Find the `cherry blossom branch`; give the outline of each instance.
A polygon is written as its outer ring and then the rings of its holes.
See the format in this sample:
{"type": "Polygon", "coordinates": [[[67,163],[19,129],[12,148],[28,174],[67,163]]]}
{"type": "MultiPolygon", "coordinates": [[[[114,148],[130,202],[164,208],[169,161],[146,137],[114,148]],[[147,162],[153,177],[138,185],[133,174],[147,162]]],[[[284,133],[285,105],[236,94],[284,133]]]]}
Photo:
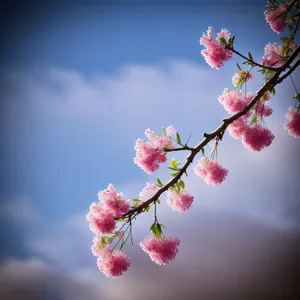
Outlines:
{"type": "Polygon", "coordinates": [[[300,47],[299,45],[286,62],[280,67],[275,70],[277,70],[267,82],[257,91],[255,96],[251,102],[242,110],[228,118],[223,119],[223,123],[216,129],[212,132],[203,134],[204,138],[195,148],[185,149],[185,146],[179,150],[189,150],[190,153],[186,159],[186,161],[182,168],[178,169],[178,173],[166,184],[153,195],[153,196],[136,208],[130,210],[125,214],[123,215],[121,219],[131,218],[135,218],[138,214],[142,213],[151,204],[156,202],[159,197],[171,187],[179,181],[181,177],[187,170],[190,165],[193,161],[195,157],[209,142],[215,138],[221,140],[227,127],[236,120],[240,117],[246,114],[259,100],[265,93],[273,89],[277,84],[281,82],[287,77],[299,66],[300,60],[299,60],[290,68],[286,74],[279,78],[280,74],[286,70],[294,60],[300,52],[300,47]]]}

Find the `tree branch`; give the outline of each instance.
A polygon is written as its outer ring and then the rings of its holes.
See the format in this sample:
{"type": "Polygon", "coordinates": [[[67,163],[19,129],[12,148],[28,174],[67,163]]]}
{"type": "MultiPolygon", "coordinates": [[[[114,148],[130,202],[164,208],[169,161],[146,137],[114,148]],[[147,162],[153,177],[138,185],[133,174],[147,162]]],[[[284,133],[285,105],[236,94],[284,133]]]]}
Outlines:
{"type": "Polygon", "coordinates": [[[280,82],[281,82],[295,70],[300,63],[299,59],[289,70],[289,71],[280,78],[279,77],[290,65],[294,60],[300,52],[300,47],[299,45],[286,62],[281,67],[277,68],[277,70],[273,75],[256,93],[254,98],[244,109],[228,118],[224,119],[222,124],[216,129],[212,132],[208,134],[204,132],[204,139],[194,148],[187,149],[191,151],[191,152],[186,159],[186,161],[182,168],[179,169],[177,174],[166,184],[160,189],[156,193],[156,194],[136,208],[132,209],[127,213],[122,216],[122,218],[132,218],[143,212],[143,210],[154,202],[166,191],[180,180],[181,176],[185,173],[197,154],[201,151],[201,149],[209,143],[213,139],[217,137],[222,137],[227,127],[236,120],[240,117],[246,114],[259,100],[264,94],[272,89],[280,82]]]}

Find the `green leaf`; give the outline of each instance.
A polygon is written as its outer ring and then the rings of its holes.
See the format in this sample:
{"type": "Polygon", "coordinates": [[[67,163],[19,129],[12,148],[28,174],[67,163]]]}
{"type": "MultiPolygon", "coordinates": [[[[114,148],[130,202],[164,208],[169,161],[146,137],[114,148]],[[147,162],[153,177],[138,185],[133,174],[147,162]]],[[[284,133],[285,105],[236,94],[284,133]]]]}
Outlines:
{"type": "Polygon", "coordinates": [[[238,87],[242,85],[245,81],[245,80],[242,76],[238,81],[236,85],[238,87]]]}
{"type": "Polygon", "coordinates": [[[161,226],[162,228],[161,224],[157,223],[153,223],[151,227],[150,228],[150,232],[151,230],[155,237],[157,237],[158,237],[158,238],[162,236],[162,230],[161,226]]]}
{"type": "Polygon", "coordinates": [[[238,63],[237,62],[237,66],[239,70],[239,71],[243,71],[242,70],[238,63]]]}
{"type": "Polygon", "coordinates": [[[254,61],[253,58],[252,54],[249,52],[248,51],[248,56],[251,61],[254,61]]]}
{"type": "Polygon", "coordinates": [[[172,158],[171,165],[172,167],[176,169],[177,169],[176,161],[173,159],[172,158]]]}
{"type": "Polygon", "coordinates": [[[141,200],[136,198],[132,199],[132,201],[136,203],[137,202],[141,202],[141,200]]]}
{"type": "Polygon", "coordinates": [[[170,167],[166,167],[171,170],[175,171],[179,170],[176,168],[170,167]]]}
{"type": "Polygon", "coordinates": [[[201,148],[202,155],[205,156],[205,149],[203,148],[201,148]]]}
{"type": "Polygon", "coordinates": [[[181,144],[181,138],[178,132],[176,132],[176,139],[178,144],[181,144]]]}
{"type": "Polygon", "coordinates": [[[222,36],[219,40],[221,44],[226,45],[227,45],[227,40],[223,37],[222,36]]]}
{"type": "Polygon", "coordinates": [[[235,39],[235,35],[232,35],[231,40],[231,48],[233,48],[234,41],[235,39]]]}
{"type": "Polygon", "coordinates": [[[150,206],[146,206],[148,207],[145,207],[144,211],[147,212],[150,210],[150,206]]]}
{"type": "Polygon", "coordinates": [[[159,178],[157,178],[158,185],[156,186],[162,187],[163,185],[163,184],[159,178]]]}
{"type": "Polygon", "coordinates": [[[166,135],[165,127],[163,125],[161,128],[163,134],[166,135]]]}
{"type": "Polygon", "coordinates": [[[175,162],[177,166],[181,164],[181,162],[177,160],[175,160],[175,162]]]}
{"type": "Polygon", "coordinates": [[[276,94],[276,89],[274,87],[269,91],[274,95],[276,94]]]}
{"type": "Polygon", "coordinates": [[[155,201],[159,204],[161,204],[161,203],[160,199],[158,199],[155,201]]]}
{"type": "Polygon", "coordinates": [[[296,93],[294,97],[292,98],[298,100],[300,103],[300,93],[296,93]]]}
{"type": "Polygon", "coordinates": [[[169,174],[174,177],[177,175],[177,172],[175,172],[173,173],[169,174]]]}
{"type": "Polygon", "coordinates": [[[182,188],[183,190],[185,188],[185,184],[183,180],[181,180],[180,179],[179,184],[182,188]]]}
{"type": "Polygon", "coordinates": [[[254,114],[251,120],[249,126],[250,124],[250,126],[256,122],[258,118],[256,114],[254,114]]]}

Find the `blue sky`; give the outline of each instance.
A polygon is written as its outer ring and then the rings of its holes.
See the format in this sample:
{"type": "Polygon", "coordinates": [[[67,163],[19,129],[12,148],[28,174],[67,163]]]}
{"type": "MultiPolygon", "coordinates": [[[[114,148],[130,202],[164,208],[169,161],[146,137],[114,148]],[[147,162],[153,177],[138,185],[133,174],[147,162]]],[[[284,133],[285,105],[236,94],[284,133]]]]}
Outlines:
{"type": "MultiPolygon", "coordinates": [[[[219,150],[220,162],[229,169],[229,177],[220,187],[209,187],[190,170],[186,188],[195,195],[195,202],[190,213],[177,215],[165,204],[161,204],[160,215],[168,234],[177,235],[182,239],[181,255],[175,263],[164,269],[151,264],[139,249],[138,241],[147,235],[152,215],[140,217],[135,226],[135,247],[128,249],[133,262],[132,270],[122,278],[110,281],[97,271],[96,262],[90,251],[93,236],[84,218],[90,204],[97,199],[97,192],[112,183],[129,198],[135,198],[146,182],[159,176],[166,182],[168,172],[161,167],[158,173],[150,176],[133,164],[135,139],[144,137],[146,127],[158,131],[162,125],[172,124],[181,134],[184,141],[192,134],[190,142],[194,146],[201,138],[203,132],[213,130],[227,114],[217,100],[224,88],[232,88],[231,77],[236,71],[235,63],[241,59],[235,57],[218,71],[210,69],[200,54],[199,39],[209,26],[214,26],[214,35],[223,27],[236,35],[236,48],[244,53],[250,51],[259,62],[266,42],[278,42],[280,36],[272,31],[264,19],[263,12],[266,1],[190,2],[138,2],[108,4],[96,2],[65,1],[58,3],[14,3],[2,10],[0,95],[1,99],[1,211],[0,215],[2,244],[0,255],[7,263],[0,278],[7,286],[24,285],[31,289],[38,274],[43,274],[40,285],[45,285],[49,278],[59,278],[58,283],[51,288],[64,299],[75,298],[74,294],[63,294],[77,284],[82,293],[93,291],[104,299],[139,299],[145,289],[150,298],[175,297],[169,287],[180,281],[185,289],[197,294],[210,295],[217,290],[232,299],[237,295],[251,295],[247,288],[253,284],[252,292],[285,295],[289,276],[288,263],[281,256],[289,257],[293,261],[299,237],[299,170],[298,165],[299,141],[289,136],[283,129],[286,111],[292,103],[293,91],[291,82],[283,82],[272,101],[274,113],[266,123],[276,136],[272,146],[259,153],[252,153],[226,134],[219,150]],[[194,280],[208,280],[198,291],[190,287],[194,280]],[[127,287],[137,281],[142,286],[132,294],[127,287]],[[32,275],[32,281],[25,281],[17,269],[32,275]],[[262,283],[247,283],[249,276],[260,278],[262,283]],[[270,269],[266,257],[268,252],[272,261],[270,269]],[[203,279],[204,274],[197,270],[206,270],[209,278],[203,279]],[[151,290],[151,284],[158,284],[158,291],[151,290]],[[266,268],[266,273],[260,273],[260,263],[266,268]],[[233,270],[228,267],[229,262],[236,265],[233,270]],[[215,274],[220,267],[225,273],[215,274]],[[273,250],[272,243],[276,243],[279,247],[273,250]],[[241,283],[235,278],[241,273],[241,283]],[[118,293],[115,288],[116,283],[120,287],[118,293]]],[[[248,90],[255,92],[261,81],[249,83],[248,90]]],[[[178,154],[183,161],[186,154],[178,154]]]]}

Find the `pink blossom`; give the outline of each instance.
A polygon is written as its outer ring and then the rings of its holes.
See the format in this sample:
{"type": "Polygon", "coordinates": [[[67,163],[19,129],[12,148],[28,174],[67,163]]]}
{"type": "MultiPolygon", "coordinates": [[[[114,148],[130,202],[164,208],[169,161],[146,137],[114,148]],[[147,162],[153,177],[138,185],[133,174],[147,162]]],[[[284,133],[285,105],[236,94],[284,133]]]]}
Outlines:
{"type": "MultiPolygon", "coordinates": [[[[137,140],[135,145],[136,155],[134,159],[134,163],[135,163],[145,171],[150,174],[158,169],[160,163],[164,163],[167,160],[166,155],[163,150],[164,148],[171,149],[176,148],[173,142],[169,136],[165,136],[159,135],[149,129],[144,132],[150,141],[144,141],[140,139],[137,140]]],[[[174,129],[170,127],[168,130],[170,134],[174,129]]]]}
{"type": "Polygon", "coordinates": [[[119,218],[122,216],[120,215],[127,213],[130,207],[129,201],[125,200],[125,199],[123,194],[121,193],[117,194],[115,189],[113,185],[109,184],[107,189],[104,190],[99,192],[98,195],[99,201],[101,202],[103,209],[105,209],[112,213],[114,217],[119,218]]]}
{"type": "Polygon", "coordinates": [[[230,113],[236,113],[244,109],[247,104],[249,99],[245,99],[243,94],[242,91],[237,91],[233,90],[229,91],[226,89],[225,89],[222,95],[219,96],[218,99],[221,104],[223,104],[224,108],[230,113]]]}
{"type": "Polygon", "coordinates": [[[283,32],[287,23],[285,14],[287,10],[288,6],[285,4],[280,4],[276,9],[272,10],[267,10],[264,12],[266,20],[270,25],[273,31],[277,33],[279,33],[283,32]]]}
{"type": "Polygon", "coordinates": [[[288,121],[285,125],[284,123],[284,127],[288,132],[288,133],[296,138],[300,137],[300,111],[292,107],[290,107],[288,112],[286,115],[287,120],[288,118],[288,121]]]}
{"type": "Polygon", "coordinates": [[[96,256],[100,256],[102,252],[104,247],[103,247],[101,239],[103,237],[99,236],[95,236],[93,240],[93,244],[91,248],[92,249],[92,253],[96,256]]]}
{"type": "Polygon", "coordinates": [[[198,162],[194,170],[196,174],[197,175],[203,178],[207,184],[215,185],[218,184],[222,183],[226,177],[228,173],[228,170],[224,168],[216,161],[212,161],[206,157],[202,157],[198,162]]]}
{"type": "Polygon", "coordinates": [[[167,237],[162,237],[158,238],[153,236],[149,236],[143,240],[140,244],[140,245],[145,252],[149,254],[151,260],[160,265],[165,265],[171,261],[174,260],[179,250],[178,248],[180,244],[180,240],[177,238],[173,238],[169,236],[167,237]]]}
{"type": "MultiPolygon", "coordinates": [[[[265,46],[263,59],[261,63],[263,65],[269,67],[280,67],[285,63],[286,59],[286,58],[282,51],[282,45],[278,45],[277,43],[273,43],[273,44],[270,43],[265,46]]],[[[293,43],[288,50],[289,53],[295,49],[295,45],[293,43]]]]}
{"type": "Polygon", "coordinates": [[[262,102],[258,102],[255,107],[255,111],[258,116],[268,117],[269,116],[273,113],[273,109],[262,102]]]}
{"type": "Polygon", "coordinates": [[[104,273],[107,277],[116,277],[121,275],[125,272],[126,272],[130,265],[130,260],[126,255],[125,253],[119,250],[115,251],[113,251],[109,250],[107,246],[105,249],[101,251],[100,255],[98,258],[97,262],[99,270],[104,273]]]}
{"type": "Polygon", "coordinates": [[[228,132],[233,138],[238,139],[243,136],[244,133],[248,127],[247,119],[243,116],[236,120],[227,127],[228,131],[228,132]]]}
{"type": "Polygon", "coordinates": [[[114,230],[116,225],[116,221],[114,219],[113,214],[109,211],[105,209],[103,209],[102,205],[94,203],[90,206],[90,211],[87,215],[86,218],[90,224],[90,229],[96,234],[103,234],[110,233],[114,230]]]}
{"type": "Polygon", "coordinates": [[[238,82],[242,79],[243,79],[242,82],[243,83],[247,82],[248,80],[252,80],[256,77],[247,71],[241,70],[243,71],[238,72],[232,77],[232,81],[234,86],[237,86],[238,82]]]}
{"type": "Polygon", "coordinates": [[[224,37],[227,42],[230,37],[230,33],[226,29],[222,29],[220,33],[217,35],[217,39],[215,41],[212,37],[212,27],[209,27],[206,36],[204,33],[203,35],[200,39],[200,44],[206,47],[207,49],[201,51],[201,53],[204,57],[209,66],[213,68],[219,69],[224,63],[232,57],[232,51],[228,49],[220,42],[220,38],[224,37]]]}
{"type": "Polygon", "coordinates": [[[182,193],[178,193],[175,191],[168,191],[168,194],[167,199],[168,203],[173,209],[174,210],[180,212],[188,210],[191,206],[194,200],[194,197],[185,191],[180,192],[182,193]]]}
{"type": "Polygon", "coordinates": [[[160,188],[150,182],[148,182],[144,188],[140,193],[139,196],[141,200],[142,201],[146,201],[150,199],[150,198],[154,196],[159,189],[160,188]]]}
{"type": "Polygon", "coordinates": [[[136,152],[136,156],[134,159],[134,163],[136,164],[149,174],[150,174],[155,171],[159,168],[159,164],[162,163],[166,162],[167,158],[163,151],[154,146],[151,142],[145,142],[139,139],[136,142],[135,148],[136,152]]]}
{"type": "Polygon", "coordinates": [[[160,149],[167,148],[171,149],[175,148],[175,146],[169,135],[171,133],[176,130],[171,126],[169,126],[167,127],[168,133],[167,131],[167,136],[159,135],[149,129],[148,128],[145,132],[145,134],[152,143],[154,147],[156,147],[160,149]]]}
{"type": "Polygon", "coordinates": [[[271,131],[264,127],[258,124],[257,124],[253,127],[248,127],[243,136],[242,143],[243,141],[244,146],[253,151],[260,151],[265,147],[266,147],[270,146],[274,138],[274,136],[271,131]]]}
{"type": "Polygon", "coordinates": [[[169,137],[171,137],[175,135],[176,131],[174,127],[170,125],[170,127],[169,125],[166,129],[166,135],[169,137]]]}

